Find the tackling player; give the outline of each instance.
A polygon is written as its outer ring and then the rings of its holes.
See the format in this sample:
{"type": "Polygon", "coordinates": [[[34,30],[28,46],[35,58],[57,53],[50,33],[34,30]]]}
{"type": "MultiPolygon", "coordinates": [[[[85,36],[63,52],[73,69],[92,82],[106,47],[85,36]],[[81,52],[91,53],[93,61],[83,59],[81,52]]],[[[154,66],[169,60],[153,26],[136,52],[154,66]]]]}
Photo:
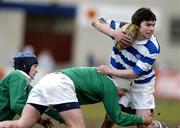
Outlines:
{"type": "Polygon", "coordinates": [[[0,121],[13,119],[16,114],[18,114],[20,115],[22,111],[28,97],[28,95],[32,87],[30,86],[30,82],[35,76],[38,71],[37,66],[38,66],[38,62],[36,58],[32,53],[28,52],[18,52],[14,58],[13,57],[14,63],[14,68],[15,70],[11,72],[1,80],[0,85],[0,121]]]}
{"type": "MultiPolygon", "coordinates": [[[[29,93],[32,88],[32,87],[30,84],[31,80],[33,80],[35,76],[38,71],[37,66],[38,68],[38,61],[34,54],[33,54],[30,52],[18,52],[14,58],[13,57],[14,63],[14,68],[15,70],[11,72],[0,81],[0,121],[8,120],[12,120],[15,116],[16,114],[21,115],[23,108],[26,103],[29,93]]],[[[46,113],[50,116],[57,120],[61,121],[61,119],[58,114],[58,113],[52,110],[46,113]]],[[[49,119],[45,120],[43,119],[45,118],[41,118],[40,123],[43,123],[44,126],[49,125],[49,119]]]]}
{"type": "Polygon", "coordinates": [[[66,69],[52,73],[48,74],[41,79],[35,86],[30,93],[28,98],[27,103],[24,108],[22,115],[20,119],[15,121],[10,121],[0,122],[0,128],[29,128],[33,126],[37,121],[41,115],[48,107],[52,107],[56,109],[65,121],[69,128],[85,128],[85,125],[82,113],[80,109],[80,105],[99,103],[97,102],[103,102],[106,111],[113,121],[119,125],[124,126],[140,124],[146,124],[146,125],[150,124],[153,119],[151,113],[144,116],[140,116],[126,113],[122,112],[118,104],[119,96],[124,94],[128,90],[129,90],[131,85],[131,81],[114,77],[112,78],[97,72],[96,68],[92,67],[91,68],[85,67],[80,67],[78,68],[72,68],[66,69]]]}

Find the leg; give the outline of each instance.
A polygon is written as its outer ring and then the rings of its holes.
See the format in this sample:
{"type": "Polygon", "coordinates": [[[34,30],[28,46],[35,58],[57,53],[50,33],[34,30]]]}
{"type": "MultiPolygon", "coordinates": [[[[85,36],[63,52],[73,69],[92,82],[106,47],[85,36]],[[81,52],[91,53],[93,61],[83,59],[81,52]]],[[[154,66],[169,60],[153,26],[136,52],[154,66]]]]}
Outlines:
{"type": "Polygon", "coordinates": [[[80,106],[78,102],[66,102],[68,103],[57,104],[52,106],[60,113],[58,114],[62,117],[69,128],[85,128],[85,125],[82,113],[80,109],[80,106]]]}
{"type": "Polygon", "coordinates": [[[26,104],[24,108],[21,116],[19,120],[12,121],[8,121],[0,122],[0,128],[31,128],[39,119],[41,115],[34,107],[28,104],[26,104]]]}
{"type": "MultiPolygon", "coordinates": [[[[136,109],[136,114],[142,116],[143,116],[149,113],[153,113],[154,115],[153,110],[147,109],[136,109]]],[[[137,128],[144,128],[144,126],[142,125],[138,125],[137,128]]]]}
{"type": "Polygon", "coordinates": [[[65,121],[69,128],[85,128],[85,125],[82,113],[80,109],[70,109],[72,110],[62,111],[64,112],[59,112],[59,113],[65,121]]]}
{"type": "Polygon", "coordinates": [[[146,127],[149,128],[168,128],[168,126],[163,122],[161,122],[157,120],[153,120],[153,122],[148,126],[146,127]]]}
{"type": "MultiPolygon", "coordinates": [[[[166,124],[163,122],[161,122],[157,120],[153,120],[153,122],[148,126],[138,125],[137,128],[146,128],[144,127],[151,128],[168,128],[166,124]]],[[[138,115],[142,115],[141,116],[148,114],[146,113],[152,113],[154,116],[154,114],[153,110],[145,109],[139,109],[141,110],[136,110],[136,114],[138,115]]]]}
{"type": "MultiPolygon", "coordinates": [[[[144,84],[140,84],[140,85],[135,83],[133,89],[131,90],[130,97],[130,105],[132,108],[136,110],[136,114],[142,116],[144,116],[151,113],[154,114],[155,103],[155,99],[153,94],[154,90],[154,86],[153,82],[152,85],[147,85],[146,83],[144,84]]],[[[145,126],[141,125],[138,125],[137,128],[142,128],[145,126]]]]}
{"type": "Polygon", "coordinates": [[[26,104],[24,108],[20,119],[19,118],[19,122],[18,124],[20,128],[30,128],[36,123],[37,123],[41,116],[40,112],[34,107],[32,105],[28,104],[26,104]]]}

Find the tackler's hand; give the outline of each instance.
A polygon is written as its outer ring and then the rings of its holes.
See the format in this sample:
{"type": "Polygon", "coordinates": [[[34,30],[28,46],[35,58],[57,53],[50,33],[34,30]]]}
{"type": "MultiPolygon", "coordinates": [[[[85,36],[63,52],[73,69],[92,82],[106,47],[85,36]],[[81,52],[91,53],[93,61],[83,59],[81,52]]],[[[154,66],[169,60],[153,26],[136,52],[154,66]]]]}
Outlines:
{"type": "Polygon", "coordinates": [[[41,117],[39,123],[41,125],[45,128],[52,128],[53,126],[53,124],[50,118],[46,117],[41,117]]]}
{"type": "Polygon", "coordinates": [[[143,120],[142,123],[147,126],[151,124],[153,120],[154,117],[152,113],[148,113],[150,114],[147,114],[143,116],[143,120]]]}
{"type": "Polygon", "coordinates": [[[110,75],[111,73],[111,68],[105,65],[102,65],[96,68],[97,70],[97,72],[99,72],[103,74],[110,75]]]}

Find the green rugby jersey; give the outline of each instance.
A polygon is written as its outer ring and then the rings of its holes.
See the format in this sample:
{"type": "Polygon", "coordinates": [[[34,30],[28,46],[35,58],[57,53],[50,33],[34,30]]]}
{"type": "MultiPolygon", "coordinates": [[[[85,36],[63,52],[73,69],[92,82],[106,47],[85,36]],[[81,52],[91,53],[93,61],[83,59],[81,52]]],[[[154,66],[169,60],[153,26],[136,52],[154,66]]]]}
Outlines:
{"type": "Polygon", "coordinates": [[[14,70],[16,71],[13,71],[5,77],[0,81],[0,121],[7,120],[12,120],[16,114],[21,114],[22,111],[28,97],[28,95],[32,87],[30,85],[28,81],[28,78],[19,71],[18,70],[14,70]]]}
{"type": "Polygon", "coordinates": [[[142,117],[135,115],[129,114],[122,112],[120,108],[118,103],[119,99],[119,97],[117,94],[117,89],[115,85],[111,79],[110,79],[105,75],[101,74],[96,71],[96,68],[88,67],[82,67],[78,68],[70,68],[62,70],[62,72],[68,76],[70,78],[71,78],[74,83],[76,91],[76,92],[79,102],[81,105],[90,104],[101,102],[103,102],[105,109],[107,113],[116,124],[123,126],[127,126],[134,125],[142,123],[142,117]]]}
{"type": "MultiPolygon", "coordinates": [[[[8,120],[12,120],[15,116],[17,114],[21,115],[23,108],[26,103],[28,96],[32,88],[32,86],[28,83],[30,82],[27,76],[20,71],[19,70],[15,70],[3,78],[0,82],[0,121],[8,120]]],[[[50,109],[45,113],[54,119],[60,122],[60,123],[64,122],[60,116],[59,116],[58,112],[52,109],[50,109]]]]}

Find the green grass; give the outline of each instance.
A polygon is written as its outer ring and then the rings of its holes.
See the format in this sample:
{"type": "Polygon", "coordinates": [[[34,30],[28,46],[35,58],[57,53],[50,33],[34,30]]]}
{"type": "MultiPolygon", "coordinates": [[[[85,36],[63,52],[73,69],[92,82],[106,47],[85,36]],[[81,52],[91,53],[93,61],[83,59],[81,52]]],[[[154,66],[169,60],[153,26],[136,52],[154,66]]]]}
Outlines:
{"type": "MultiPolygon", "coordinates": [[[[175,128],[176,125],[180,124],[180,101],[173,101],[167,100],[169,101],[163,100],[158,100],[156,103],[156,105],[155,118],[161,121],[166,122],[167,125],[168,123],[169,128],[175,128]]],[[[81,106],[85,120],[87,128],[98,128],[101,122],[104,119],[105,111],[103,106],[100,102],[99,104],[89,105],[81,106]]],[[[59,123],[58,122],[53,120],[54,126],[54,128],[68,128],[64,125],[59,125],[59,123]]],[[[32,128],[42,128],[41,126],[37,125],[32,128]]],[[[115,126],[112,128],[119,128],[119,126],[115,126]]],[[[128,128],[130,128],[129,126],[128,128]]],[[[132,126],[131,128],[133,128],[132,126]]]]}
{"type": "Polygon", "coordinates": [[[167,100],[169,101],[163,100],[159,100],[158,102],[157,100],[156,106],[157,104],[156,111],[157,116],[156,114],[157,119],[158,119],[165,122],[169,125],[170,128],[175,128],[175,125],[180,124],[180,101],[173,101],[167,100]]]}
{"type": "MultiPolygon", "coordinates": [[[[157,100],[156,103],[155,118],[168,124],[169,128],[175,128],[176,125],[180,124],[180,101],[161,100],[157,100]]],[[[96,105],[83,106],[82,108],[85,119],[86,120],[87,128],[92,128],[92,124],[94,128],[98,128],[98,127],[103,119],[104,119],[105,111],[102,104],[94,104],[96,105]],[[88,125],[89,123],[89,127],[88,125]]],[[[114,128],[117,128],[117,126],[114,126],[114,128]]]]}

